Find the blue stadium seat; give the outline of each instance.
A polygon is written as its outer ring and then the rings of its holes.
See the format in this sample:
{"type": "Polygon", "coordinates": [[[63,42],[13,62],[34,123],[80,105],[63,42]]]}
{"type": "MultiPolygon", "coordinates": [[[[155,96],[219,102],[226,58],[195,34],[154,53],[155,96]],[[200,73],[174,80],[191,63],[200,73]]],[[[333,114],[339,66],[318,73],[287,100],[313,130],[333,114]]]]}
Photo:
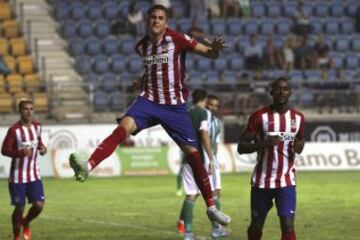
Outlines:
{"type": "Polygon", "coordinates": [[[131,55],[128,59],[128,71],[131,73],[136,74],[141,72],[142,70],[142,62],[139,56],[135,55],[131,55]]]}
{"type": "Polygon", "coordinates": [[[283,47],[285,39],[284,39],[285,37],[280,36],[277,35],[273,36],[273,38],[274,44],[277,49],[281,49],[283,47]]]}
{"type": "Polygon", "coordinates": [[[293,70],[289,72],[289,76],[291,85],[293,88],[297,88],[301,87],[302,84],[304,80],[305,79],[303,74],[302,71],[298,70],[293,70]]]}
{"type": "Polygon", "coordinates": [[[283,13],[284,17],[294,18],[295,16],[296,11],[297,13],[297,7],[295,3],[293,2],[284,2],[283,9],[283,13]]]}
{"type": "Polygon", "coordinates": [[[78,27],[78,35],[83,38],[85,38],[89,37],[93,35],[93,23],[91,21],[87,20],[83,20],[79,22],[78,27]]]}
{"type": "Polygon", "coordinates": [[[224,39],[226,42],[227,48],[224,49],[224,51],[226,54],[235,52],[235,48],[237,41],[237,39],[235,37],[231,36],[227,35],[229,36],[225,36],[224,39]]]}
{"type": "Polygon", "coordinates": [[[116,1],[111,1],[110,0],[111,4],[115,4],[115,5],[119,3],[118,8],[118,17],[124,17],[129,13],[129,9],[131,1],[118,1],[114,0],[116,1]]]}
{"type": "Polygon", "coordinates": [[[342,18],[344,19],[341,19],[339,23],[340,27],[341,34],[349,34],[349,35],[354,33],[354,23],[352,19],[346,18],[342,18]]]}
{"type": "Polygon", "coordinates": [[[76,27],[76,23],[75,22],[71,20],[66,20],[68,21],[63,22],[61,30],[62,36],[67,39],[69,39],[75,37],[77,33],[76,27]]]}
{"type": "Polygon", "coordinates": [[[276,18],[280,16],[281,14],[281,8],[279,4],[275,2],[270,2],[272,3],[267,3],[267,16],[271,18],[276,18]]]}
{"type": "Polygon", "coordinates": [[[212,60],[212,69],[217,72],[221,71],[225,71],[227,68],[227,62],[225,58],[223,57],[219,57],[219,58],[212,60]]]}
{"type": "Polygon", "coordinates": [[[183,1],[176,1],[172,0],[171,3],[174,10],[175,17],[174,15],[174,17],[179,19],[180,18],[188,17],[187,16],[188,10],[186,4],[185,5],[183,1]]]}
{"type": "Polygon", "coordinates": [[[95,33],[97,37],[102,38],[106,37],[110,35],[110,26],[108,21],[103,19],[102,19],[95,21],[95,33]]]}
{"type": "Polygon", "coordinates": [[[344,64],[343,54],[335,52],[331,52],[330,55],[335,65],[335,68],[343,68],[344,64]]]}
{"type": "Polygon", "coordinates": [[[324,24],[325,25],[324,28],[326,34],[332,35],[336,35],[339,31],[339,25],[337,19],[327,19],[324,24]]]}
{"type": "Polygon", "coordinates": [[[215,36],[223,36],[225,34],[226,28],[226,24],[224,20],[219,18],[215,18],[217,19],[211,19],[210,22],[211,28],[210,26],[211,32],[211,34],[215,36]]]}
{"type": "Polygon", "coordinates": [[[228,84],[236,84],[237,80],[236,73],[237,72],[227,71],[226,72],[225,71],[223,75],[224,81],[228,84]]]}
{"type": "Polygon", "coordinates": [[[351,48],[353,51],[360,52],[360,35],[353,35],[352,38],[352,48],[351,48]]]}
{"type": "Polygon", "coordinates": [[[350,18],[351,16],[351,18],[355,16],[357,10],[360,5],[360,2],[358,0],[354,0],[352,1],[348,1],[346,9],[346,13],[350,18]]]}
{"type": "Polygon", "coordinates": [[[315,16],[316,16],[320,18],[324,18],[324,17],[328,16],[328,6],[326,2],[317,2],[316,4],[315,2],[314,10],[315,16]]]}
{"type": "Polygon", "coordinates": [[[240,20],[241,19],[235,18],[228,18],[226,22],[227,34],[233,36],[237,36],[241,34],[242,32],[242,24],[240,20]]]}
{"type": "Polygon", "coordinates": [[[134,53],[134,48],[136,43],[134,39],[130,36],[123,36],[121,39],[121,45],[120,52],[125,55],[134,53]]]}
{"type": "Polygon", "coordinates": [[[200,27],[204,32],[205,33],[209,33],[210,28],[209,25],[209,21],[207,20],[203,20],[205,21],[198,21],[196,24],[196,26],[200,27]]]}
{"type": "Polygon", "coordinates": [[[92,86],[96,88],[99,82],[99,77],[98,75],[93,73],[90,73],[84,76],[84,81],[89,84],[90,84],[94,85],[92,86]]]}
{"type": "Polygon", "coordinates": [[[314,82],[319,81],[321,80],[321,76],[320,71],[316,70],[306,70],[305,72],[305,76],[308,82],[314,82]]]}
{"type": "Polygon", "coordinates": [[[288,35],[290,32],[292,24],[290,20],[285,18],[281,18],[277,23],[277,34],[284,35],[288,35]]]}
{"type": "Polygon", "coordinates": [[[318,34],[322,32],[323,32],[323,24],[321,20],[317,18],[310,18],[310,22],[313,29],[313,34],[318,34]]]}
{"type": "Polygon", "coordinates": [[[345,52],[349,50],[349,41],[347,37],[348,36],[340,35],[342,36],[337,36],[337,38],[335,40],[335,49],[336,51],[345,52]]]}
{"type": "Polygon", "coordinates": [[[146,0],[139,0],[138,3],[139,10],[140,10],[144,15],[149,8],[150,8],[152,3],[150,1],[146,0]]]}
{"type": "Polygon", "coordinates": [[[78,38],[74,38],[69,41],[69,51],[72,56],[76,56],[84,54],[85,50],[85,45],[83,40],[78,38]]]}
{"type": "Polygon", "coordinates": [[[311,17],[313,14],[313,7],[311,3],[303,2],[302,1],[302,5],[301,10],[304,15],[304,16],[308,17],[311,17]]]}
{"type": "Polygon", "coordinates": [[[241,35],[238,39],[237,46],[236,44],[236,49],[238,53],[243,54],[244,52],[245,47],[249,45],[250,43],[250,38],[249,36],[241,35]]]}
{"type": "Polygon", "coordinates": [[[186,56],[185,67],[187,70],[194,69],[196,58],[196,56],[192,55],[188,55],[186,56]]]}
{"type": "Polygon", "coordinates": [[[102,55],[99,55],[95,57],[94,62],[94,72],[99,74],[103,74],[109,71],[109,62],[107,57],[102,55]]]}
{"type": "Polygon", "coordinates": [[[124,110],[125,106],[124,105],[124,96],[121,91],[115,91],[110,94],[111,109],[114,111],[120,111],[124,110]]]}
{"type": "Polygon", "coordinates": [[[92,71],[92,63],[90,58],[86,56],[78,56],[80,57],[76,58],[76,64],[75,66],[77,70],[80,74],[86,74],[92,71]]]}
{"type": "Polygon", "coordinates": [[[252,19],[248,20],[244,23],[244,33],[247,35],[257,34],[258,32],[258,28],[257,21],[252,19]]]}
{"type": "Polygon", "coordinates": [[[229,68],[232,71],[239,71],[244,69],[244,59],[237,54],[232,54],[228,56],[227,56],[229,68]]]}
{"type": "Polygon", "coordinates": [[[211,63],[210,59],[201,57],[200,58],[196,58],[196,70],[201,71],[208,71],[211,67],[211,63]]]}
{"type": "Polygon", "coordinates": [[[255,18],[261,18],[265,16],[265,5],[263,3],[259,2],[260,3],[251,3],[251,9],[252,17],[255,18]]]}
{"type": "Polygon", "coordinates": [[[177,26],[176,20],[172,18],[168,20],[168,28],[175,30],[176,30],[177,26]]]}
{"type": "Polygon", "coordinates": [[[108,94],[105,92],[101,90],[96,90],[94,93],[93,104],[95,111],[106,111],[108,109],[109,99],[108,94]]]}
{"type": "Polygon", "coordinates": [[[268,19],[264,19],[260,26],[260,33],[264,35],[269,35],[274,33],[275,31],[274,32],[275,27],[273,23],[273,22],[268,19]]]}
{"type": "Polygon", "coordinates": [[[189,18],[182,18],[177,20],[177,30],[181,31],[182,32],[187,33],[191,27],[192,25],[192,20],[189,18]]]}
{"type": "Polygon", "coordinates": [[[314,106],[314,94],[313,90],[309,89],[304,90],[306,91],[302,91],[302,92],[299,96],[300,102],[302,107],[310,107],[314,106]]]}
{"type": "Polygon", "coordinates": [[[118,41],[116,37],[111,37],[107,38],[103,41],[102,46],[103,54],[107,55],[108,56],[114,55],[119,53],[119,48],[118,41]]]}
{"type": "Polygon", "coordinates": [[[202,84],[204,81],[204,77],[202,72],[195,71],[191,71],[191,69],[188,76],[189,77],[188,80],[190,84],[194,84],[194,83],[198,84],[202,84]]]}
{"type": "Polygon", "coordinates": [[[210,71],[206,73],[206,82],[209,83],[218,83],[219,79],[219,77],[218,72],[214,71],[210,71]]]}
{"type": "Polygon", "coordinates": [[[90,3],[89,5],[88,3],[87,16],[88,18],[92,20],[96,20],[101,18],[102,16],[102,11],[101,4],[97,3],[90,3]]]}
{"type": "Polygon", "coordinates": [[[332,17],[342,17],[344,14],[344,7],[342,3],[343,2],[335,2],[330,5],[330,13],[332,17]]]}
{"type": "Polygon", "coordinates": [[[345,65],[346,69],[355,70],[357,70],[359,66],[359,61],[358,56],[354,53],[348,53],[346,57],[345,58],[345,65]]]}
{"type": "Polygon", "coordinates": [[[120,82],[122,82],[124,84],[131,84],[133,80],[137,78],[137,76],[128,72],[122,72],[122,73],[120,77],[120,82]]]}
{"type": "Polygon", "coordinates": [[[113,73],[119,74],[125,70],[126,66],[126,56],[120,55],[113,55],[111,59],[111,69],[113,73]]]}
{"type": "Polygon", "coordinates": [[[115,75],[111,73],[107,73],[103,75],[102,76],[102,89],[106,92],[111,92],[115,91],[118,87],[118,83],[115,75]]]}
{"type": "Polygon", "coordinates": [[[118,17],[118,7],[116,3],[114,2],[108,2],[103,5],[103,17],[104,17],[109,20],[116,20],[118,17]]]}
{"type": "Polygon", "coordinates": [[[69,9],[67,5],[65,4],[56,4],[54,7],[54,13],[55,17],[57,20],[58,21],[66,20],[68,18],[69,14],[69,9]]]}
{"type": "Polygon", "coordinates": [[[86,40],[86,53],[91,56],[95,56],[100,54],[101,52],[101,42],[98,38],[92,37],[91,37],[86,40]]]}
{"type": "Polygon", "coordinates": [[[82,5],[76,5],[72,7],[70,7],[70,15],[73,20],[78,21],[85,18],[85,16],[86,18],[85,9],[84,5],[80,4],[82,5]]]}

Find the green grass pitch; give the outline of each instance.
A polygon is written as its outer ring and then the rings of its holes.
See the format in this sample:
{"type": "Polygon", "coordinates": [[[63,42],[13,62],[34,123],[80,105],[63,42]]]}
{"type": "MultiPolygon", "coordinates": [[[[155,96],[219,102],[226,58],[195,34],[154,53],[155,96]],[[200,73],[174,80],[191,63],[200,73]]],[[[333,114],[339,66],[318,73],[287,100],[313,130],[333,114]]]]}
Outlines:
{"type": "MultiPolygon", "coordinates": [[[[42,214],[32,225],[33,239],[38,240],[127,239],[135,240],[146,239],[182,239],[176,232],[176,223],[182,203],[183,197],[175,197],[175,188],[176,180],[174,176],[148,177],[90,178],[86,183],[81,183],[68,179],[44,179],[46,199],[46,205],[42,214]]],[[[299,172],[297,179],[298,183],[297,190],[298,198],[296,220],[296,229],[298,240],[360,240],[360,229],[359,225],[360,217],[360,172],[354,171],[333,172],[299,172]]],[[[246,231],[249,221],[249,196],[250,188],[249,183],[250,173],[240,173],[238,174],[223,175],[223,186],[222,207],[224,211],[232,216],[233,222],[227,227],[231,234],[227,239],[246,239],[246,231]]],[[[9,199],[6,180],[0,180],[0,240],[12,239],[11,232],[10,217],[12,209],[9,205],[9,199]]],[[[203,201],[199,198],[195,207],[194,232],[202,239],[209,239],[210,225],[207,219],[203,201]]],[[[279,224],[275,209],[272,209],[268,216],[263,235],[265,240],[280,240],[279,224]]]]}

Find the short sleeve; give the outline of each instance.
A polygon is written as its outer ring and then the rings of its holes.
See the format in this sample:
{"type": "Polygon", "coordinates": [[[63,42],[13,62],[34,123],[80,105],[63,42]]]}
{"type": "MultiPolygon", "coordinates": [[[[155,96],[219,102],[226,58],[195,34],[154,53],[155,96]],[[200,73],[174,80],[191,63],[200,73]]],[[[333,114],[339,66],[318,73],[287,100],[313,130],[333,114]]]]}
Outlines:
{"type": "Polygon", "coordinates": [[[194,39],[191,37],[187,35],[182,33],[178,33],[176,37],[178,47],[181,49],[191,51],[194,49],[198,42],[194,39]]]}

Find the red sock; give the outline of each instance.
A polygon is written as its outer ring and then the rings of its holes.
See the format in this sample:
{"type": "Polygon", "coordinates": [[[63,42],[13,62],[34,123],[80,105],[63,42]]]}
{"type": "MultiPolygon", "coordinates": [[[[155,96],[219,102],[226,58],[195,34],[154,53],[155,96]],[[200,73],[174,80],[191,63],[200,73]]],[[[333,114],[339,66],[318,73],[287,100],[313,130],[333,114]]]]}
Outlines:
{"type": "Polygon", "coordinates": [[[211,187],[208,175],[203,165],[203,161],[198,151],[196,151],[187,156],[187,160],[192,169],[194,178],[197,185],[200,190],[205,201],[207,206],[209,207],[211,206],[215,206],[214,199],[213,201],[211,187]]]}
{"type": "Polygon", "coordinates": [[[92,154],[88,162],[90,163],[91,167],[91,169],[95,168],[99,163],[108,157],[114,152],[116,148],[121,142],[125,140],[127,136],[125,128],[121,126],[118,126],[112,133],[112,134],[107,137],[96,149],[92,154]]]}
{"type": "Polygon", "coordinates": [[[282,232],[282,236],[281,240],[296,240],[296,236],[295,231],[290,231],[292,232],[282,232]]]}
{"type": "Polygon", "coordinates": [[[251,231],[250,226],[247,231],[248,239],[249,240],[260,240],[262,236],[262,231],[260,230],[252,230],[251,231]]]}

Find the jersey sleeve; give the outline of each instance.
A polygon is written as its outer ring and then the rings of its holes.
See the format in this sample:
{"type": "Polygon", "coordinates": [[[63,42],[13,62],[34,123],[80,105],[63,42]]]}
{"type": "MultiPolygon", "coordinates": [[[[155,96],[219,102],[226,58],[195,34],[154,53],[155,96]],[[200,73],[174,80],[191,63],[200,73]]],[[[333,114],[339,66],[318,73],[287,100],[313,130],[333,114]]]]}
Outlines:
{"type": "Polygon", "coordinates": [[[9,128],[6,136],[3,142],[3,143],[1,151],[2,155],[7,156],[13,158],[20,157],[24,156],[24,152],[22,150],[18,150],[17,148],[16,135],[13,129],[11,128],[9,128]]]}
{"type": "Polygon", "coordinates": [[[190,51],[192,51],[198,43],[196,40],[191,37],[187,35],[182,33],[178,33],[176,36],[176,42],[179,48],[183,50],[190,51]]]}
{"type": "Polygon", "coordinates": [[[304,135],[305,132],[304,131],[305,119],[303,115],[301,113],[300,124],[299,130],[297,134],[297,138],[302,139],[304,139],[305,136],[304,135]]]}
{"type": "Polygon", "coordinates": [[[258,112],[256,112],[252,114],[249,119],[248,122],[246,129],[246,131],[252,135],[257,135],[259,132],[261,128],[260,124],[261,124],[258,112]]]}

